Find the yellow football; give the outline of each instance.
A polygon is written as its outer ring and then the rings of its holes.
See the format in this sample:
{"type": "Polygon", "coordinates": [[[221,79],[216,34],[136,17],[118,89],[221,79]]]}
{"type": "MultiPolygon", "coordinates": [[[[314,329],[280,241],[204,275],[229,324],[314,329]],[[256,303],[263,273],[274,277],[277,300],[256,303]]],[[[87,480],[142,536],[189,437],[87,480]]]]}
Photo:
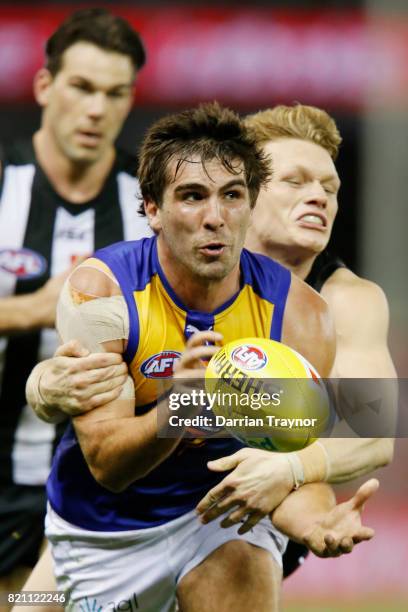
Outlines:
{"type": "Polygon", "coordinates": [[[262,338],[246,338],[229,342],[214,355],[208,364],[205,376],[206,391],[212,398],[212,410],[218,427],[223,427],[246,445],[267,450],[285,452],[298,450],[310,444],[328,429],[331,419],[331,410],[329,396],[324,383],[314,367],[300,354],[282,343],[262,338]]]}

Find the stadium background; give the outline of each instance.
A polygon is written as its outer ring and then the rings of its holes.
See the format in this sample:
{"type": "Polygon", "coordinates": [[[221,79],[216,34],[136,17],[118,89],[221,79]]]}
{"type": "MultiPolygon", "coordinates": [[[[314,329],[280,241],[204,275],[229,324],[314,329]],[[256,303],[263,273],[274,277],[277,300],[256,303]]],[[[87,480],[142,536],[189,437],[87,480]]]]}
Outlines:
{"type": "MultiPolygon", "coordinates": [[[[215,98],[244,113],[278,103],[303,102],[324,107],[335,116],[344,140],[337,165],[341,177],[340,210],[331,246],[357,272],[381,284],[389,297],[392,323],[389,340],[400,378],[408,377],[407,251],[408,69],[408,3],[404,0],[362,0],[210,1],[169,2],[154,0],[147,2],[102,2],[94,3],[54,1],[40,2],[0,1],[0,142],[30,137],[41,117],[31,95],[32,75],[41,64],[44,41],[62,19],[74,9],[89,6],[106,6],[130,20],[142,34],[148,50],[148,63],[139,78],[135,105],[119,142],[130,150],[135,150],[147,126],[165,112],[215,98]]],[[[365,522],[378,530],[374,541],[360,546],[349,556],[332,560],[309,559],[306,565],[284,584],[285,610],[319,612],[355,611],[386,612],[408,610],[408,486],[407,482],[408,442],[399,438],[393,465],[378,472],[382,489],[366,509],[365,522]]],[[[357,488],[356,483],[338,488],[340,498],[357,488]]],[[[408,406],[406,399],[402,398],[401,409],[408,406]]]]}

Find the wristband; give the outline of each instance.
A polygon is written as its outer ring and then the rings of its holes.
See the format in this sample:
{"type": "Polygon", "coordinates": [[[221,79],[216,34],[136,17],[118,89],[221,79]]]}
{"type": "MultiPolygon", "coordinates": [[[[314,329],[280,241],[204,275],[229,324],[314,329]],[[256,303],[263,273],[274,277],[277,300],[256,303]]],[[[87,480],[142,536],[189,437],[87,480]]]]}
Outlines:
{"type": "Polygon", "coordinates": [[[298,457],[297,453],[287,453],[286,457],[289,463],[292,473],[294,485],[293,487],[295,491],[296,490],[305,483],[305,478],[303,466],[301,459],[298,457]]]}
{"type": "Polygon", "coordinates": [[[305,448],[295,453],[300,461],[302,465],[304,477],[303,483],[307,483],[327,481],[330,471],[330,460],[326,449],[320,441],[316,441],[316,442],[305,448]]]}

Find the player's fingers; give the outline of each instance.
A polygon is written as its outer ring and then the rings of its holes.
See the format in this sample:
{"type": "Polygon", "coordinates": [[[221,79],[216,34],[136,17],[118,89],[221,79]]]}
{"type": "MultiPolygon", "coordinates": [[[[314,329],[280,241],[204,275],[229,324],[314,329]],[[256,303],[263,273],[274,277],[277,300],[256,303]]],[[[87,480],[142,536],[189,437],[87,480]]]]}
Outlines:
{"type": "Polygon", "coordinates": [[[80,360],[72,360],[71,367],[72,371],[77,372],[85,370],[90,370],[95,369],[104,368],[124,363],[122,355],[118,353],[106,352],[101,353],[92,353],[80,360]]]}
{"type": "Polygon", "coordinates": [[[70,340],[70,341],[58,347],[56,351],[54,356],[77,357],[85,357],[89,355],[89,350],[82,346],[78,340],[70,340]]]}
{"type": "Polygon", "coordinates": [[[215,460],[207,461],[207,467],[213,471],[220,472],[234,469],[242,461],[246,458],[246,455],[241,451],[245,449],[241,449],[235,453],[215,460]]]}
{"type": "Polygon", "coordinates": [[[247,533],[249,531],[262,519],[264,515],[262,513],[258,512],[253,512],[249,514],[247,518],[243,523],[238,530],[238,534],[242,535],[243,534],[247,533]]]}
{"type": "Polygon", "coordinates": [[[362,509],[365,502],[378,490],[379,486],[379,481],[373,478],[364,483],[357,491],[350,501],[355,509],[362,509]]]}
{"type": "Polygon", "coordinates": [[[210,522],[221,516],[235,507],[241,505],[241,502],[235,499],[229,498],[220,501],[213,505],[203,514],[200,517],[201,522],[205,524],[210,522]]]}
{"type": "Polygon", "coordinates": [[[232,488],[225,485],[225,484],[221,483],[221,484],[211,489],[197,505],[196,508],[196,512],[199,514],[203,514],[208,512],[218,504],[222,502],[226,497],[232,493],[232,488]]]}
{"type": "Polygon", "coordinates": [[[324,537],[324,543],[326,548],[327,556],[336,556],[338,549],[338,539],[331,533],[327,533],[324,537]]]}
{"type": "Polygon", "coordinates": [[[375,534],[375,530],[371,528],[367,527],[361,527],[358,532],[358,533],[353,536],[353,542],[356,544],[365,541],[367,541],[373,538],[375,534]]]}
{"type": "Polygon", "coordinates": [[[214,331],[206,330],[208,331],[199,331],[194,334],[187,340],[186,345],[188,348],[197,346],[202,345],[206,342],[210,342],[214,343],[216,342],[220,342],[223,338],[222,334],[214,331]]]}
{"type": "Polygon", "coordinates": [[[238,506],[237,502],[234,502],[232,506],[231,505],[232,510],[220,523],[221,528],[227,528],[232,526],[243,521],[246,515],[248,515],[248,510],[245,506],[241,507],[238,506]]]}
{"type": "Polygon", "coordinates": [[[128,369],[125,363],[120,364],[106,367],[107,368],[99,368],[85,371],[85,372],[74,375],[79,378],[82,378],[86,386],[105,381],[107,382],[114,378],[126,376],[128,375],[128,369]]]}
{"type": "Polygon", "coordinates": [[[97,408],[117,399],[121,392],[122,388],[117,386],[116,388],[106,392],[94,395],[89,401],[88,404],[89,407],[88,410],[92,409],[97,408]]]}
{"type": "Polygon", "coordinates": [[[174,371],[177,372],[185,368],[191,368],[195,366],[199,361],[203,360],[207,360],[211,358],[214,354],[218,352],[219,348],[213,345],[201,345],[191,348],[190,348],[183,353],[180,358],[175,364],[174,371]]]}
{"type": "Polygon", "coordinates": [[[91,398],[95,395],[100,395],[118,388],[118,396],[122,389],[127,379],[128,375],[127,374],[111,378],[104,381],[94,383],[83,388],[83,390],[78,392],[78,400],[81,396],[85,401],[91,398]]]}
{"type": "Polygon", "coordinates": [[[345,537],[343,538],[342,538],[339,544],[338,549],[339,550],[341,554],[348,554],[352,552],[354,545],[353,539],[350,537],[345,537]]]}

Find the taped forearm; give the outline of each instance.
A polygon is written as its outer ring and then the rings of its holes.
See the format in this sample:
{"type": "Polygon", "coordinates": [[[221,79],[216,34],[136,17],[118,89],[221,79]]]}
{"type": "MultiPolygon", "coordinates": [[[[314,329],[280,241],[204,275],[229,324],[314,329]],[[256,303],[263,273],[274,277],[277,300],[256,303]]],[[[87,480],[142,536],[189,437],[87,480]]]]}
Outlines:
{"type": "Polygon", "coordinates": [[[66,415],[57,406],[48,404],[46,400],[43,396],[40,389],[42,375],[46,372],[47,368],[51,366],[51,360],[48,360],[41,362],[34,368],[29,377],[26,384],[26,396],[28,404],[32,407],[37,416],[44,421],[55,424],[61,422],[66,419],[66,415]]]}

